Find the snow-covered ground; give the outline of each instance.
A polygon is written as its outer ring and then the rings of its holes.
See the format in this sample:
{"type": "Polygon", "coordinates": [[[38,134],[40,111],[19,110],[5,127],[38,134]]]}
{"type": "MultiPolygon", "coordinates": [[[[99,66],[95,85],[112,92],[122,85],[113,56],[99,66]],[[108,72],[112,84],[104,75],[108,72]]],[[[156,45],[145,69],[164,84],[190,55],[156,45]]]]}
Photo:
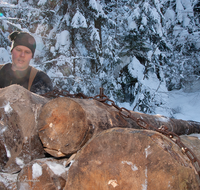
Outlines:
{"type": "MultiPolygon", "coordinates": [[[[173,116],[178,119],[189,120],[197,121],[200,122],[200,91],[191,93],[184,92],[181,90],[177,91],[173,91],[169,92],[169,99],[168,106],[172,109],[173,113],[173,116]]],[[[161,113],[164,115],[165,115],[165,113],[161,113]]]]}

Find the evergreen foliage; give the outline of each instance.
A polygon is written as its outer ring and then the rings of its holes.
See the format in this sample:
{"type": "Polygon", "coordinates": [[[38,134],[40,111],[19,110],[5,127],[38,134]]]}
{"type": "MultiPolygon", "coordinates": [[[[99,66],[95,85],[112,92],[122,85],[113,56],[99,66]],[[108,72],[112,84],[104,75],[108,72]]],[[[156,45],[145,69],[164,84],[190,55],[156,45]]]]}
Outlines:
{"type": "Polygon", "coordinates": [[[103,85],[105,94],[112,98],[119,103],[127,102],[132,105],[133,109],[147,113],[153,113],[156,106],[162,106],[164,103],[160,96],[159,91],[163,91],[164,86],[169,91],[176,89],[186,88],[190,82],[198,80],[200,76],[200,43],[199,12],[200,1],[189,0],[186,6],[185,1],[165,0],[154,1],[122,0],[106,0],[102,1],[96,0],[89,0],[85,1],[77,0],[55,0],[47,1],[37,0],[17,1],[12,0],[0,4],[0,12],[4,15],[0,17],[0,39],[1,47],[9,51],[9,47],[10,43],[7,38],[8,34],[12,31],[17,30],[25,30],[30,32],[36,37],[37,43],[37,50],[34,60],[33,65],[48,73],[51,77],[56,88],[65,89],[71,91],[72,93],[81,92],[89,96],[93,96],[99,93],[99,88],[103,85]],[[152,80],[156,81],[157,86],[153,88],[150,85],[152,80]]]}

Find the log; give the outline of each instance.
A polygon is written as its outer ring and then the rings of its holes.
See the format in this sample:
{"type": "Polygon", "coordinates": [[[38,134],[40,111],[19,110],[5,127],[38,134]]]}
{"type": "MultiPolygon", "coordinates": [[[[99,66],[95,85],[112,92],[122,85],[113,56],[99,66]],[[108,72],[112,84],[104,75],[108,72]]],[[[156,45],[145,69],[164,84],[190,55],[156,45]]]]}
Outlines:
{"type": "Polygon", "coordinates": [[[99,102],[94,100],[70,98],[65,97],[61,97],[50,101],[43,106],[40,113],[39,117],[38,122],[39,135],[45,149],[48,153],[56,157],[60,157],[71,154],[79,150],[93,135],[97,134],[101,131],[114,127],[131,127],[131,125],[126,121],[122,117],[115,108],[109,107],[99,102]]]}
{"type": "MultiPolygon", "coordinates": [[[[53,156],[58,157],[66,156],[78,151],[91,137],[96,135],[100,132],[107,129],[116,127],[127,128],[133,128],[137,129],[141,128],[136,121],[138,118],[157,128],[159,128],[162,124],[169,128],[169,130],[178,134],[187,134],[193,132],[200,132],[200,123],[196,122],[180,120],[173,119],[158,115],[150,115],[137,112],[130,111],[135,120],[129,118],[123,117],[115,107],[111,107],[99,102],[95,100],[87,99],[81,99],[73,98],[61,97],[50,101],[42,107],[41,112],[39,116],[38,123],[39,135],[44,147],[46,152],[47,152],[53,156]]],[[[126,115],[126,111],[121,112],[126,115]]]]}
{"type": "MultiPolygon", "coordinates": [[[[151,115],[138,112],[130,111],[132,116],[135,118],[137,118],[141,119],[147,123],[157,128],[158,128],[163,125],[168,128],[168,130],[177,134],[178,135],[182,135],[186,134],[188,135],[194,133],[200,133],[200,122],[193,121],[189,121],[178,119],[171,118],[157,114],[158,115],[151,115]]],[[[130,120],[129,122],[131,122],[130,120]]]]}
{"type": "Polygon", "coordinates": [[[17,189],[36,190],[40,189],[53,190],[60,190],[64,188],[66,182],[67,176],[68,168],[66,168],[64,164],[67,160],[67,159],[58,160],[51,158],[44,158],[42,159],[38,159],[26,164],[20,172],[18,176],[17,185],[17,189]]]}
{"type": "Polygon", "coordinates": [[[45,155],[42,144],[39,138],[37,130],[37,120],[38,114],[42,106],[50,100],[43,97],[33,93],[18,85],[12,85],[5,88],[0,89],[0,116],[1,120],[0,127],[1,151],[6,152],[6,156],[2,161],[2,155],[0,160],[1,164],[0,171],[5,172],[14,173],[20,171],[24,164],[29,162],[34,159],[44,157],[45,155]]]}
{"type": "Polygon", "coordinates": [[[99,190],[117,189],[115,190],[126,189],[144,189],[153,190],[158,189],[167,190],[172,189],[187,190],[194,190],[199,189],[199,184],[197,176],[191,162],[186,155],[182,153],[180,148],[168,138],[157,132],[146,130],[114,128],[103,131],[86,143],[76,155],[69,169],[67,180],[64,190],[74,190],[81,189],[88,190],[92,189],[99,190]]]}

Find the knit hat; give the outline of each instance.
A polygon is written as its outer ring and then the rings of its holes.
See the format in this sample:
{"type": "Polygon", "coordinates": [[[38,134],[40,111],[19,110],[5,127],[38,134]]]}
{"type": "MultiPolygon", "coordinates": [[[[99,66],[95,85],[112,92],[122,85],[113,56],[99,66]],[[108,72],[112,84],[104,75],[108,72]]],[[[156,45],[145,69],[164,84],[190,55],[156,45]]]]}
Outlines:
{"type": "Polygon", "coordinates": [[[11,50],[12,52],[13,48],[19,45],[25,46],[29,48],[32,52],[32,56],[33,58],[36,47],[36,42],[33,36],[26,32],[19,31],[15,31],[11,33],[8,37],[11,42],[12,42],[11,46],[11,50]]]}

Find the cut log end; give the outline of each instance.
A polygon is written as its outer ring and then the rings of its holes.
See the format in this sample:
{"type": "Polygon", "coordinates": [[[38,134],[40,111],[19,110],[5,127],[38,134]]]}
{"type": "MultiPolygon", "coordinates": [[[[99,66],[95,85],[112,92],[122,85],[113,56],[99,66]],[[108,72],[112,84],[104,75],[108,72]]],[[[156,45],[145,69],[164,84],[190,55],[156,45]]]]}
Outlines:
{"type": "Polygon", "coordinates": [[[69,98],[58,98],[51,101],[44,105],[40,114],[39,121],[39,135],[44,147],[55,150],[60,150],[64,154],[71,154],[78,150],[82,144],[84,139],[88,132],[88,126],[86,122],[86,118],[85,113],[80,105],[71,99],[69,98]]]}

